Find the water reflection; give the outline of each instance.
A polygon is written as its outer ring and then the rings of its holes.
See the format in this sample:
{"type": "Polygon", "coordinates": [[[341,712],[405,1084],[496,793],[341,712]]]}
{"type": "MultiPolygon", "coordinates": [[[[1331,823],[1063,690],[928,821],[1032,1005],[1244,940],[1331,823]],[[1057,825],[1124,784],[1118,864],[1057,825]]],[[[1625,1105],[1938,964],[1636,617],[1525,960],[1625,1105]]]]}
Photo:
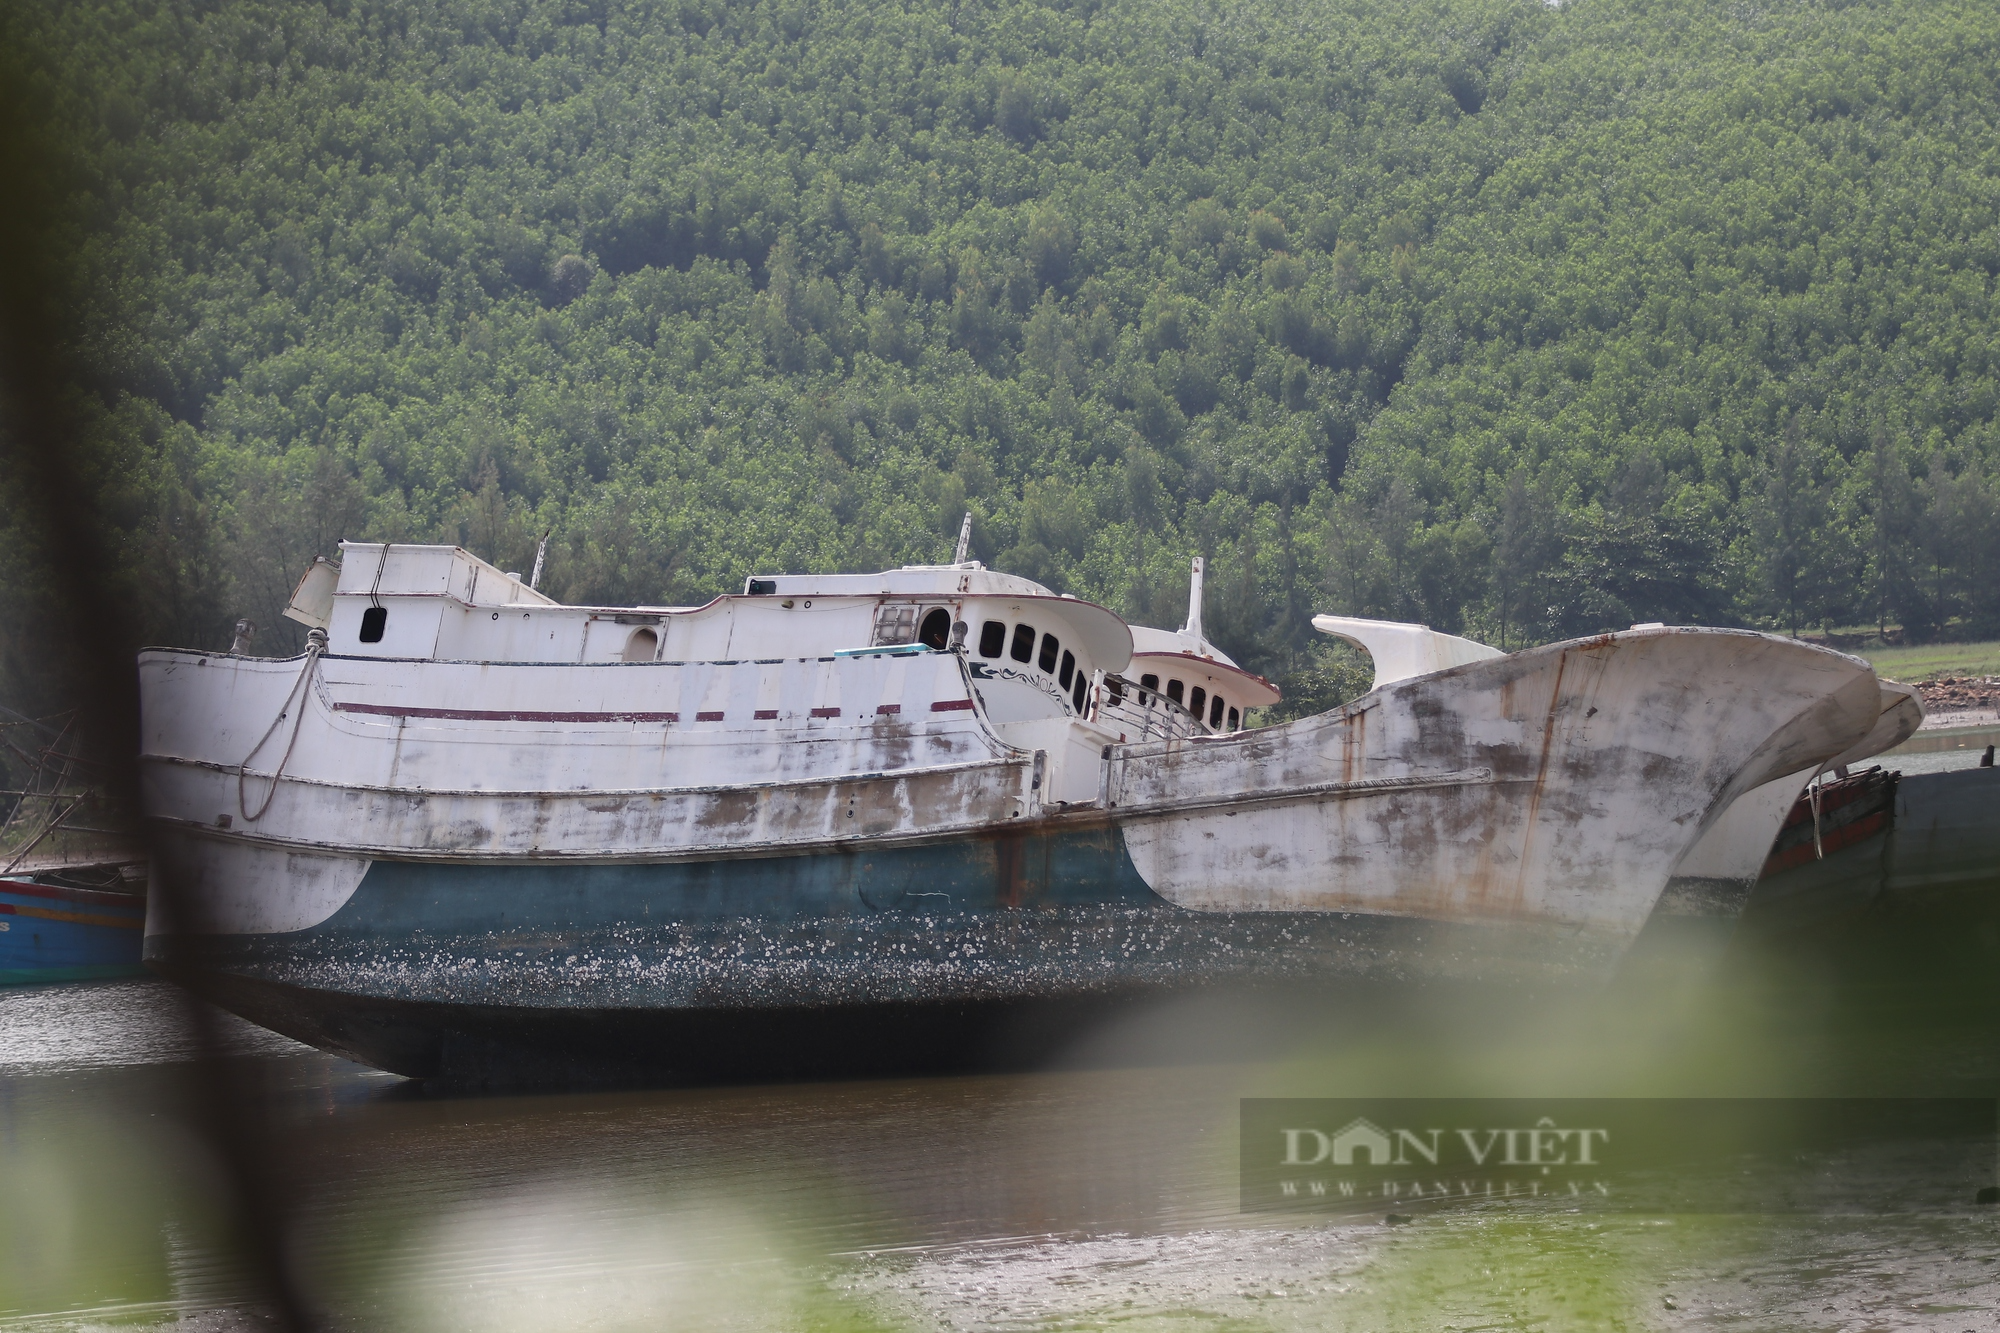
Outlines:
{"type": "MultiPolygon", "coordinates": [[[[1701,923],[1661,923],[1609,993],[1533,995],[1420,991],[1218,997],[1131,1010],[1074,1034],[1054,1066],[1031,1073],[562,1095],[441,1097],[238,1025],[230,1038],[281,1138],[299,1268],[332,1326],[360,1328],[1035,1328],[1113,1322],[1137,1328],[1632,1327],[1712,1323],[1840,1328],[1977,1326],[1999,1303],[2000,1226],[1989,1211],[1916,1218],[1654,1218],[1462,1207],[1412,1221],[1246,1217],[1236,1211],[1236,1102],[1242,1096],[1991,1094],[2000,1084],[1994,1049],[2000,884],[1869,907],[1846,918],[1732,934],[1701,923]]],[[[204,1328],[254,1321],[251,1295],[213,1210],[214,1171],[184,1129],[191,1065],[159,982],[0,992],[0,1323],[164,1325],[197,1313],[204,1328]]]]}

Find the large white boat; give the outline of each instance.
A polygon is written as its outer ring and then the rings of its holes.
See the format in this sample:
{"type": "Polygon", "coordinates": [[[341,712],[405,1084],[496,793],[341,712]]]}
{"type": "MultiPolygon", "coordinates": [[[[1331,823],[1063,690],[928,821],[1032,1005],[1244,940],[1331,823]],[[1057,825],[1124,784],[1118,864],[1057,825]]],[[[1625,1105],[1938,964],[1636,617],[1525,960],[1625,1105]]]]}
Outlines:
{"type": "MultiPolygon", "coordinates": [[[[1248,721],[1278,694],[1201,633],[1199,578],[1182,631],[1133,628],[1107,609],[968,562],[848,575],[769,575],[700,607],[566,607],[457,547],[350,543],[301,582],[292,614],[313,626],[309,651],[288,661],[163,648],[141,654],[144,797],[158,852],[146,958],[253,1020],[322,1047],[407,1075],[472,1074],[612,1058],[670,1073],[736,1065],[749,1045],[803,1051],[836,1030],[949,1034],[996,1007],[1210,985],[1364,977],[1531,978],[1602,975],[1647,920],[1674,864],[1739,795],[1847,751],[1878,722],[1879,685],[1865,661],[1773,636],[1723,629],[1643,627],[1506,655],[1439,634],[1415,643],[1421,669],[1327,713],[1270,727],[1248,721]]],[[[1321,626],[1391,652],[1400,627],[1341,619],[1321,626]]]]}

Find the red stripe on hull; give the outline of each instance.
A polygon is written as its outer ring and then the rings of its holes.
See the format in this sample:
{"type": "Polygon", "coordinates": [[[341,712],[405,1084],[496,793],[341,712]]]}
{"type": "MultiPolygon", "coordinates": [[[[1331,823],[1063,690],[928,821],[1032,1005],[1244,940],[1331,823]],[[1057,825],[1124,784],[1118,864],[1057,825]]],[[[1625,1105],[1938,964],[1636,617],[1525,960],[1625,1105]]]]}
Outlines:
{"type": "Polygon", "coordinates": [[[678,722],[678,712],[607,712],[517,711],[458,709],[336,702],[333,706],[336,711],[376,715],[454,720],[574,723],[603,722],[678,722]]]}
{"type": "Polygon", "coordinates": [[[41,884],[26,880],[0,879],[0,896],[18,896],[49,899],[88,905],[114,907],[127,907],[143,911],[144,899],[142,894],[41,884]]]}
{"type": "MultiPolygon", "coordinates": [[[[1888,811],[1878,811],[1835,828],[1823,830],[1819,848],[1829,855],[1884,832],[1888,822],[1888,811]]],[[[1768,857],[1761,874],[1769,876],[1819,859],[1814,844],[1808,840],[1768,857]]]]}

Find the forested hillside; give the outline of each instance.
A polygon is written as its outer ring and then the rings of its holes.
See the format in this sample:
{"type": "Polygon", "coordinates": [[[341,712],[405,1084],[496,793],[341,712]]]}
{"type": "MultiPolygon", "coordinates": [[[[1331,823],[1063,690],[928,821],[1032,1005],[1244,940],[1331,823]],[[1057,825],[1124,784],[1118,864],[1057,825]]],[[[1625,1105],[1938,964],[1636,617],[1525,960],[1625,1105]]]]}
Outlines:
{"type": "Polygon", "coordinates": [[[851,569],[944,558],[968,507],[978,557],[1161,624],[1178,619],[1190,554],[1211,556],[1209,628],[1223,645],[1308,692],[1333,686],[1305,643],[1313,609],[1402,617],[1512,645],[1652,619],[1773,625],[1891,624],[1912,638],[2000,629],[2000,306],[2000,12],[1982,3],[1716,4],[1709,0],[1235,0],[938,0],[670,0],[666,3],[12,0],[5,39],[39,67],[33,93],[75,148],[74,228],[105,482],[130,565],[160,613],[147,637],[220,644],[237,613],[260,620],[266,652],[290,646],[275,612],[301,567],[340,538],[454,540],[517,570],[552,532],[546,588],[565,601],[700,600],[758,570],[851,569]]]}

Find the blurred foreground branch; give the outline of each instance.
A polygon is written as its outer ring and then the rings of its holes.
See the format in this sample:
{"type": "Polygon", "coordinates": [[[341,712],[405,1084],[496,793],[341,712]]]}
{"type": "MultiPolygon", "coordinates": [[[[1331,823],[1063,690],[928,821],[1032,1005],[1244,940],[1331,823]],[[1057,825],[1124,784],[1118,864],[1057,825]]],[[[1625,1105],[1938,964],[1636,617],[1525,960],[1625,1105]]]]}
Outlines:
{"type": "MultiPolygon", "coordinates": [[[[0,30],[0,183],[9,199],[0,216],[0,405],[0,575],[16,613],[6,630],[13,682],[28,680],[73,716],[70,749],[96,762],[106,821],[137,833],[138,697],[133,655],[136,627],[149,622],[115,567],[114,540],[92,482],[102,475],[85,420],[93,380],[69,313],[78,309],[76,253],[84,241],[72,209],[78,193],[52,120],[33,99],[45,83],[0,30]]],[[[202,1057],[191,1070],[192,1129],[224,1170],[222,1211],[231,1218],[242,1257],[284,1328],[305,1329],[310,1322],[287,1263],[286,1213],[268,1126],[243,1068],[221,1058],[216,1010],[175,992],[202,1057]]],[[[154,909],[175,920],[177,887],[154,863],[154,909]]]]}

